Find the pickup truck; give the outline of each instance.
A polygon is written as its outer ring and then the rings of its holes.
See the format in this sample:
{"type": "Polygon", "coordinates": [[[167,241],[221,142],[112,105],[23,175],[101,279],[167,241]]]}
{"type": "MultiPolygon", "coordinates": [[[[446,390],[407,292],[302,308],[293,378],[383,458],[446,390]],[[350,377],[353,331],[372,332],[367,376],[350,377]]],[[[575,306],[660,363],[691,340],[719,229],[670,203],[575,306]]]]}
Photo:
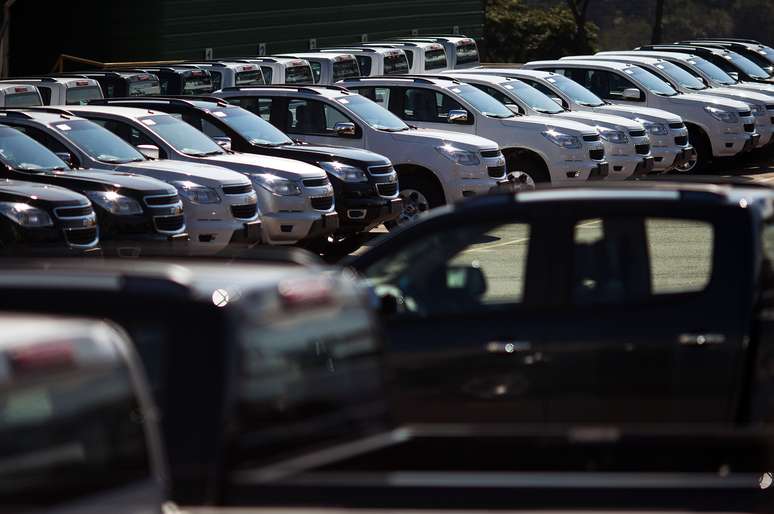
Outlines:
{"type": "Polygon", "coordinates": [[[45,105],[76,105],[85,104],[90,100],[104,98],[99,82],[90,78],[78,76],[46,76],[44,77],[18,77],[0,80],[0,84],[16,84],[37,87],[45,105]]]}
{"type": "Polygon", "coordinates": [[[319,52],[315,53],[310,52],[308,53],[299,53],[278,55],[277,57],[281,57],[297,59],[302,59],[310,63],[314,77],[314,83],[319,84],[329,85],[341,80],[352,77],[359,77],[361,74],[357,59],[354,55],[344,52],[340,54],[319,52]]]}
{"type": "Polygon", "coordinates": [[[622,106],[642,106],[653,107],[675,113],[683,119],[688,130],[690,142],[697,152],[697,160],[694,171],[704,170],[713,158],[734,156],[751,151],[758,143],[760,136],[755,130],[755,121],[748,103],[709,95],[681,94],[670,85],[646,70],[632,64],[593,60],[581,61],[555,60],[551,61],[538,61],[525,64],[524,68],[552,72],[565,76],[586,87],[601,98],[622,106]]]}
{"type": "Polygon", "coordinates": [[[352,55],[357,59],[361,76],[377,76],[403,74],[409,73],[410,68],[407,55],[404,51],[400,49],[381,47],[377,48],[357,45],[342,47],[320,49],[320,53],[332,53],[339,54],[344,53],[352,55]]]}

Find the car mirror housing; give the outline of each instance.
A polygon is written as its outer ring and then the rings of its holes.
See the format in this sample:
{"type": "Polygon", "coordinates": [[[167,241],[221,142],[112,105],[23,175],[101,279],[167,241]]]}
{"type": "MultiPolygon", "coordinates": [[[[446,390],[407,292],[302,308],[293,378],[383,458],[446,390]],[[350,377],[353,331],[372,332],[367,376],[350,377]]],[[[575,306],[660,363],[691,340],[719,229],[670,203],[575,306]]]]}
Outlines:
{"type": "Polygon", "coordinates": [[[73,155],[68,152],[56,152],[55,155],[63,161],[72,167],[73,165],[73,155]]]}
{"type": "Polygon", "coordinates": [[[642,97],[641,91],[636,88],[628,88],[623,90],[622,97],[625,100],[640,100],[642,97]]]}
{"type": "Polygon", "coordinates": [[[158,146],[154,145],[145,144],[141,144],[136,146],[137,150],[141,152],[146,158],[150,159],[155,160],[160,158],[160,150],[158,146]]]}
{"type": "Polygon", "coordinates": [[[739,75],[738,72],[729,72],[728,75],[729,75],[736,81],[740,80],[739,79],[739,75]]]}
{"type": "Polygon", "coordinates": [[[216,136],[212,138],[215,142],[225,150],[230,151],[232,146],[232,140],[230,137],[224,136],[216,136]]]}
{"type": "Polygon", "coordinates": [[[448,121],[451,123],[468,123],[468,112],[464,110],[450,110],[448,114],[448,121]]]}
{"type": "Polygon", "coordinates": [[[346,137],[354,137],[356,134],[356,128],[354,123],[350,122],[337,122],[334,126],[334,130],[339,136],[346,137]]]}

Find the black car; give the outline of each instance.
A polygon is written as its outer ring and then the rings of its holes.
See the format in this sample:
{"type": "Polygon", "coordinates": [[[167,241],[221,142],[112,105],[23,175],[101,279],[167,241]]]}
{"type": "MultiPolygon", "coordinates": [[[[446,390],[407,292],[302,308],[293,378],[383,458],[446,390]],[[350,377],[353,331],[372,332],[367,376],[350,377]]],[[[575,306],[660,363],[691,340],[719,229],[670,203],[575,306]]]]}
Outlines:
{"type": "Polygon", "coordinates": [[[85,196],[61,187],[24,181],[4,179],[0,182],[0,256],[16,256],[37,255],[41,256],[99,254],[99,232],[96,215],[89,201],[85,196]]]}
{"type": "Polygon", "coordinates": [[[151,74],[157,77],[160,83],[160,94],[167,95],[205,95],[215,91],[212,76],[209,71],[203,69],[186,66],[175,66],[145,67],[134,69],[116,69],[112,71],[124,73],[129,72],[151,74]]]}
{"type": "MultiPolygon", "coordinates": [[[[217,98],[171,98],[143,98],[109,99],[93,103],[103,105],[119,105],[146,108],[181,116],[183,120],[235,151],[295,159],[321,167],[326,171],[334,188],[337,210],[341,224],[337,236],[343,240],[351,236],[367,232],[379,224],[392,221],[400,215],[402,207],[397,176],[390,161],[385,157],[366,150],[351,148],[302,144],[296,143],[273,125],[256,114],[217,98]]],[[[354,245],[360,246],[354,237],[354,245]]]]}
{"type": "Polygon", "coordinates": [[[80,77],[92,79],[97,81],[102,89],[104,97],[108,98],[117,97],[127,97],[153,95],[161,94],[161,90],[159,78],[155,74],[137,71],[129,71],[91,70],[55,74],[50,76],[65,77],[80,77]]]}
{"type": "Polygon", "coordinates": [[[711,62],[736,79],[743,82],[756,82],[770,84],[774,81],[769,72],[738,53],[729,49],[718,47],[673,44],[671,45],[647,45],[639,47],[635,50],[665,52],[673,52],[697,55],[711,62]]]}
{"type": "MultiPolygon", "coordinates": [[[[15,128],[2,125],[0,129],[0,178],[14,179],[59,186],[78,192],[88,197],[94,206],[99,224],[102,247],[108,255],[136,256],[143,252],[183,251],[187,245],[187,237],[182,205],[175,188],[156,179],[126,173],[84,170],[75,170],[44,146],[15,128]]],[[[83,206],[80,212],[69,212],[68,216],[87,215],[92,212],[91,206],[83,206]]],[[[3,116],[25,116],[23,112],[8,112],[3,116]]],[[[62,123],[66,125],[68,117],[63,114],[62,123]]]]}

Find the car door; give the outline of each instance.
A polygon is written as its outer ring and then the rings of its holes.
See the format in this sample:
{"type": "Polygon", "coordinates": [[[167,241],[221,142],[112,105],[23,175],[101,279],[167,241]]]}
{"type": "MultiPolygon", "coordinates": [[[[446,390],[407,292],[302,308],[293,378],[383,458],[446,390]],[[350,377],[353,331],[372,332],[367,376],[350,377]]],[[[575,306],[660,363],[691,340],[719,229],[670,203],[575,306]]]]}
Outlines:
{"type": "Polygon", "coordinates": [[[395,95],[395,100],[391,106],[391,110],[408,124],[423,128],[476,134],[476,129],[473,113],[466,109],[462,105],[449,95],[442,92],[426,88],[407,87],[409,88],[401,88],[401,95],[395,95]],[[468,112],[468,122],[464,123],[457,122],[452,124],[449,120],[449,112],[455,110],[468,112]]]}
{"type": "Polygon", "coordinates": [[[305,98],[297,98],[289,97],[287,101],[286,118],[286,127],[285,132],[291,137],[299,141],[314,144],[319,144],[365,148],[365,140],[362,129],[358,123],[349,116],[341,109],[331,103],[305,98]],[[337,126],[344,123],[352,123],[355,129],[355,135],[344,135],[337,131],[337,126]]]}

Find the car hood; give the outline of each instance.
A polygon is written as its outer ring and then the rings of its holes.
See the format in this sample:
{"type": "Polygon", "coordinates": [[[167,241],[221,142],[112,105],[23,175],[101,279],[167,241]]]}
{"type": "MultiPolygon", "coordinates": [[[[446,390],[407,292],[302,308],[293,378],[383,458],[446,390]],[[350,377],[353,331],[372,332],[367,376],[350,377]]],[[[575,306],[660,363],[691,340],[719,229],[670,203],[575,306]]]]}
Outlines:
{"type": "Polygon", "coordinates": [[[722,88],[713,88],[702,91],[700,94],[721,96],[722,97],[740,101],[761,104],[769,104],[774,103],[774,92],[768,94],[761,92],[748,91],[724,87],[722,88]]]}
{"type": "Polygon", "coordinates": [[[64,202],[81,205],[89,201],[85,196],[65,188],[46,184],[14,180],[0,180],[0,201],[24,201],[32,197],[36,200],[47,202],[64,203],[64,202]]]}
{"type": "Polygon", "coordinates": [[[555,115],[565,118],[569,118],[579,122],[594,126],[600,126],[611,129],[627,132],[633,130],[644,130],[644,125],[631,119],[616,115],[602,113],[578,111],[568,111],[555,115]]]}
{"type": "Polygon", "coordinates": [[[696,106],[705,106],[710,105],[732,111],[736,112],[749,110],[749,105],[743,102],[729,99],[718,96],[697,94],[693,93],[688,93],[675,96],[670,98],[671,102],[678,104],[696,106]]]}
{"type": "Polygon", "coordinates": [[[774,84],[768,84],[749,82],[743,82],[738,84],[730,86],[724,86],[735,90],[754,91],[765,93],[769,93],[774,94],[774,84]]]}
{"type": "Polygon", "coordinates": [[[547,130],[556,129],[569,135],[596,134],[596,129],[592,126],[576,121],[557,116],[521,116],[514,119],[510,119],[502,120],[501,123],[506,127],[510,126],[515,127],[533,126],[535,130],[547,130]]]}
{"type": "Polygon", "coordinates": [[[430,143],[434,142],[439,145],[447,143],[452,143],[459,148],[474,151],[499,149],[499,144],[491,140],[470,134],[439,130],[429,129],[412,129],[399,132],[391,133],[392,137],[395,141],[405,143],[430,143]]]}
{"type": "Polygon", "coordinates": [[[168,181],[180,181],[184,180],[211,187],[217,187],[225,185],[246,185],[251,183],[249,179],[242,174],[226,168],[202,163],[166,160],[156,160],[128,163],[120,165],[118,170],[152,177],[159,180],[168,181]]]}
{"type": "Polygon", "coordinates": [[[639,119],[646,121],[657,123],[674,123],[683,122],[681,117],[668,111],[660,109],[646,107],[623,105],[612,105],[595,106],[595,112],[611,114],[624,117],[635,120],[639,119]]]}
{"type": "Polygon", "coordinates": [[[286,147],[291,150],[297,150],[329,155],[335,158],[339,158],[360,161],[375,165],[386,165],[390,163],[388,159],[380,154],[366,150],[357,148],[336,146],[300,144],[286,147]]]}
{"type": "Polygon", "coordinates": [[[174,188],[167,184],[153,178],[129,173],[101,170],[97,171],[78,169],[79,170],[56,171],[43,172],[41,175],[69,181],[78,181],[83,184],[87,183],[98,184],[125,189],[129,189],[141,192],[156,192],[165,191],[171,194],[177,192],[174,188]]]}
{"type": "Polygon", "coordinates": [[[307,178],[323,178],[327,176],[323,169],[301,161],[285,158],[243,153],[233,153],[206,157],[206,162],[228,168],[232,170],[247,174],[256,174],[269,173],[284,178],[293,180],[307,178]]]}

